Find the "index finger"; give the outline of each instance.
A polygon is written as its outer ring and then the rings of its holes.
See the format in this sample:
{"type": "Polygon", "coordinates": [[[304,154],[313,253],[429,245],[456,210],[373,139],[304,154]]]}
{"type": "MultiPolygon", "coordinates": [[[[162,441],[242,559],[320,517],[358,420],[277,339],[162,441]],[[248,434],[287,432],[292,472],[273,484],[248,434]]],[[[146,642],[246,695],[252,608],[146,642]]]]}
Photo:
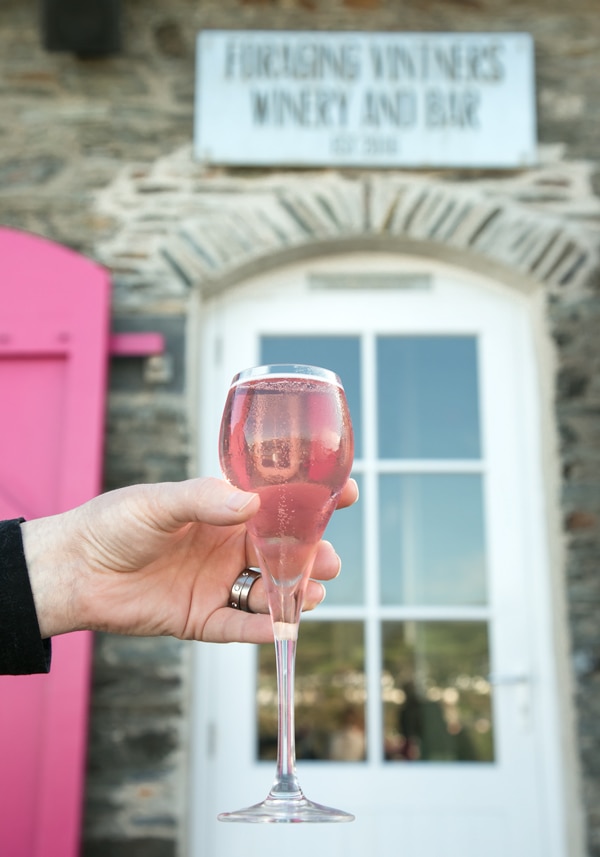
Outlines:
{"type": "Polygon", "coordinates": [[[355,480],[351,478],[347,482],[342,491],[336,508],[344,508],[352,505],[359,499],[359,493],[358,486],[355,480]]]}

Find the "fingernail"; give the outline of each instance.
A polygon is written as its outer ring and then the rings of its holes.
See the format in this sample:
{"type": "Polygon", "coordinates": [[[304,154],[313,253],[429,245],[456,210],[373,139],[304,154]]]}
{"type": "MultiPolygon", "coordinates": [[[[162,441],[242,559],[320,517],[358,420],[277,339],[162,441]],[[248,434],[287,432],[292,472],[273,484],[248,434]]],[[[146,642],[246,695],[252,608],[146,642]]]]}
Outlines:
{"type": "Polygon", "coordinates": [[[237,491],[229,496],[226,502],[226,506],[230,509],[237,512],[242,511],[253,499],[256,495],[252,493],[237,491]]]}
{"type": "Polygon", "coordinates": [[[353,482],[356,488],[356,495],[357,495],[356,499],[358,500],[360,496],[360,493],[357,481],[353,478],[349,481],[353,482]]]}

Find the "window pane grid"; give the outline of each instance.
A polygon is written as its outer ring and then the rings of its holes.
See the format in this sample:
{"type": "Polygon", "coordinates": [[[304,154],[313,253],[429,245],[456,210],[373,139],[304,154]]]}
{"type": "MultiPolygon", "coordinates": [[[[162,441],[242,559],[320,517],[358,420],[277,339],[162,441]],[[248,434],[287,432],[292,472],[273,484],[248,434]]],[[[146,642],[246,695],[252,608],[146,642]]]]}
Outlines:
{"type": "Polygon", "coordinates": [[[485,470],[480,436],[478,346],[476,337],[393,337],[377,337],[373,377],[377,400],[372,405],[373,433],[364,447],[369,459],[361,462],[377,492],[371,503],[376,511],[376,533],[369,533],[377,545],[377,633],[372,636],[377,661],[380,743],[371,745],[381,761],[493,761],[491,689],[485,678],[490,665],[486,630],[492,615],[487,603],[487,571],[484,516],[485,470]],[[454,633],[479,636],[481,664],[470,664],[467,649],[456,651],[454,665],[447,664],[445,676],[430,677],[438,657],[425,646],[400,643],[403,635],[436,633],[435,628],[451,640],[454,633]],[[455,386],[463,384],[454,397],[455,386]]]}
{"type": "MultiPolygon", "coordinates": [[[[347,710],[332,702],[322,703],[332,712],[329,733],[342,728],[346,716],[354,718],[363,713],[365,744],[364,764],[377,765],[390,758],[390,720],[398,717],[403,705],[400,697],[407,692],[397,683],[397,676],[390,677],[390,666],[399,657],[398,668],[405,670],[411,649],[401,644],[396,652],[395,634],[388,635],[392,627],[449,628],[468,628],[487,627],[491,616],[485,593],[486,568],[476,570],[477,586],[476,603],[443,600],[443,569],[439,550],[437,555],[438,573],[431,597],[423,599],[416,591],[407,601],[389,599],[389,581],[385,581],[385,565],[398,560],[395,542],[382,542],[381,517],[394,506],[396,518],[388,528],[395,540],[398,533],[416,532],[423,548],[433,533],[439,535],[435,520],[440,520],[438,493],[433,484],[438,477],[445,481],[445,496],[454,500],[452,479],[475,481],[483,487],[486,466],[479,436],[479,380],[477,368],[477,343],[475,337],[380,337],[373,331],[354,338],[357,343],[358,364],[354,373],[357,393],[353,418],[361,427],[353,473],[359,480],[362,501],[355,509],[360,515],[345,512],[345,529],[324,535],[347,551],[345,579],[331,585],[329,598],[316,614],[303,616],[306,638],[328,623],[349,627],[348,622],[363,629],[363,702],[357,698],[347,710]],[[435,394],[423,397],[420,381],[410,380],[411,372],[416,371],[419,378],[432,379],[431,366],[423,374],[411,350],[418,339],[423,359],[422,345],[433,344],[435,350],[440,339],[457,341],[461,355],[450,370],[463,375],[471,353],[475,360],[474,368],[466,370],[467,381],[458,398],[457,419],[462,419],[461,408],[466,414],[467,426],[451,425],[449,433],[455,440],[439,440],[434,433],[444,434],[445,424],[434,427],[423,441],[419,438],[419,422],[425,414],[430,421],[437,405],[435,394]],[[407,400],[381,411],[381,396],[394,394],[394,386],[382,381],[379,372],[382,339],[393,357],[396,343],[401,340],[400,351],[404,353],[404,376],[412,386],[407,400]],[[396,480],[413,494],[402,501],[402,494],[388,494],[385,502],[381,492],[382,480],[396,480]],[[405,408],[415,405],[412,424],[402,440],[394,437],[405,408]],[[411,524],[405,516],[411,505],[421,522],[411,524]],[[423,486],[429,486],[429,505],[422,506],[423,486]],[[362,527],[362,540],[355,534],[362,527]],[[438,516],[430,514],[432,507],[438,516]]],[[[449,698],[456,693],[453,676],[443,677],[424,689],[430,696],[440,692],[449,698]]],[[[431,564],[431,552],[426,550],[411,573],[419,588],[422,562],[431,564]]],[[[307,681],[306,700],[310,702],[313,667],[306,664],[306,680],[300,664],[300,682],[307,681]]],[[[326,748],[321,734],[319,748],[314,757],[333,760],[335,752],[326,748]]],[[[491,720],[485,712],[473,721],[481,729],[491,729],[491,720]]],[[[440,398],[447,414],[453,399],[446,389],[440,398]]],[[[286,353],[290,344],[273,337],[272,344],[286,353]]],[[[480,566],[485,552],[484,534],[480,534],[480,566]]],[[[470,532],[468,515],[462,519],[462,531],[470,532]]],[[[460,560],[461,538],[455,546],[455,559],[460,560]]],[[[475,508],[477,496],[471,493],[470,510],[475,508]]],[[[317,338],[297,339],[304,346],[317,338]]],[[[452,527],[446,527],[446,538],[452,538],[452,527]]],[[[310,704],[307,710],[308,721],[312,720],[310,704]]],[[[428,711],[435,709],[428,697],[428,711]]],[[[463,585],[463,593],[468,591],[468,582],[463,585]]],[[[480,759],[490,758],[486,751],[480,759]]],[[[458,689],[466,700],[466,691],[458,689]]],[[[342,367],[336,368],[344,378],[342,367]]],[[[310,746],[305,753],[311,758],[310,746]]],[[[483,529],[477,520],[475,528],[483,529]]],[[[479,672],[472,680],[480,679],[479,672]]]]}

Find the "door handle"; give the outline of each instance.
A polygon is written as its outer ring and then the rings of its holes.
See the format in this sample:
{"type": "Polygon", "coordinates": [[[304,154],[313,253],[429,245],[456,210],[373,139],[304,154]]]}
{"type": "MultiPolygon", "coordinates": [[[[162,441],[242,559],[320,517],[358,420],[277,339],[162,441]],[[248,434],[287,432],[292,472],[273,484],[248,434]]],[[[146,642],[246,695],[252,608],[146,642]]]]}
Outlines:
{"type": "Polygon", "coordinates": [[[488,681],[492,687],[511,687],[515,689],[513,694],[509,695],[516,707],[517,722],[519,723],[521,731],[525,732],[529,732],[531,728],[531,691],[532,675],[524,673],[492,673],[488,675],[488,681]]]}

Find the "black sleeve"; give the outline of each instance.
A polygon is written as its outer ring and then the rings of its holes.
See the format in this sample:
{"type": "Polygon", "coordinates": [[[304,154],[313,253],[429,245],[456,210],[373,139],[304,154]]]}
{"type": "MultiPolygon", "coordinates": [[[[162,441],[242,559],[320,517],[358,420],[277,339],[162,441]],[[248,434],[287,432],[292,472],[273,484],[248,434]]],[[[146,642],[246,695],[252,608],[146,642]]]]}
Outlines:
{"type": "Polygon", "coordinates": [[[41,638],[24,552],[20,524],[24,519],[16,519],[8,521],[0,521],[0,674],[18,675],[49,672],[51,656],[51,640],[41,638]]]}

